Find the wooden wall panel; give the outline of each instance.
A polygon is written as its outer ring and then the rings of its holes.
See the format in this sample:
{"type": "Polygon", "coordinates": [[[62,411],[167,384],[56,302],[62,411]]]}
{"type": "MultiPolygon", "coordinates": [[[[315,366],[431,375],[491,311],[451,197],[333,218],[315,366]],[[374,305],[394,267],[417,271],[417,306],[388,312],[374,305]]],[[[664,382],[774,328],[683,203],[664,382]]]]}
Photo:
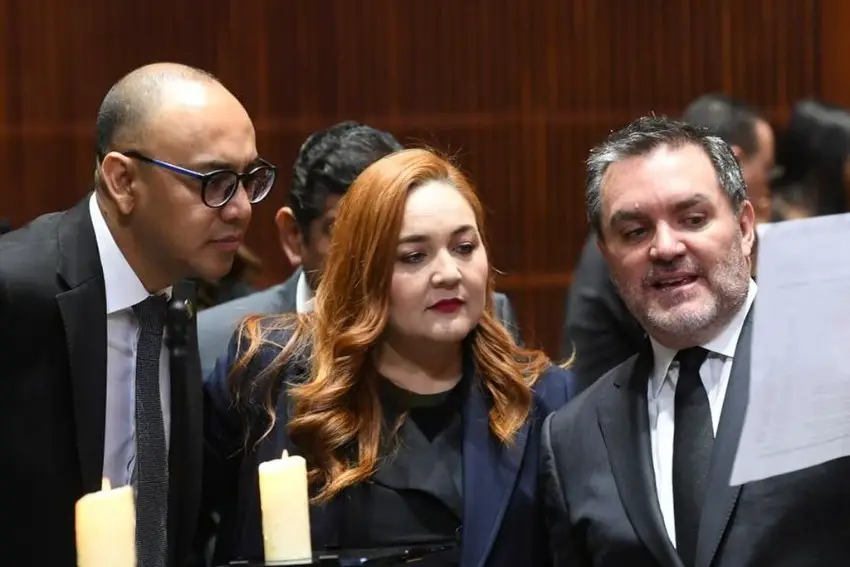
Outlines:
{"type": "Polygon", "coordinates": [[[848,70],[848,56],[850,52],[850,3],[840,0],[821,0],[819,7],[819,61],[818,72],[822,97],[828,101],[850,107],[850,74],[848,70]]]}
{"type": "MultiPolygon", "coordinates": [[[[821,0],[819,8],[819,62],[818,71],[821,96],[824,100],[850,108],[850,73],[848,73],[848,59],[847,55],[850,51],[850,3],[840,0],[821,0]]],[[[846,202],[850,204],[850,185],[846,185],[846,202]]]]}
{"type": "Polygon", "coordinates": [[[278,281],[289,272],[278,246],[271,216],[284,199],[295,152],[308,133],[342,119],[358,119],[392,131],[406,142],[431,145],[454,154],[479,188],[488,210],[492,258],[503,273],[498,285],[513,298],[526,334],[557,355],[565,289],[586,232],[583,203],[583,163],[589,148],[611,130],[646,112],[677,114],[688,101],[706,91],[723,90],[762,106],[773,121],[782,124],[793,101],[820,93],[824,84],[834,100],[850,99],[842,55],[848,52],[846,25],[850,11],[841,0],[698,0],[625,2],[621,0],[405,0],[325,0],[204,0],[127,3],[99,0],[72,3],[59,0],[0,0],[0,170],[4,175],[0,213],[19,225],[43,212],[69,206],[83,195],[91,179],[93,121],[98,104],[110,85],[126,71],[152,60],[175,60],[212,70],[242,99],[256,122],[261,153],[284,170],[275,193],[256,209],[248,241],[265,261],[264,281],[278,281]]]}

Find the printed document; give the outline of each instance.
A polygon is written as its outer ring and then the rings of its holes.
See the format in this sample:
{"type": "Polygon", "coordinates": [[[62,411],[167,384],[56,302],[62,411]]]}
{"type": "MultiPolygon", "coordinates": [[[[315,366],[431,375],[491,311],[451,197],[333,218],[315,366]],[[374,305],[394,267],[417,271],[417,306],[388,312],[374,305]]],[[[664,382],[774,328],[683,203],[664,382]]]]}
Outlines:
{"type": "Polygon", "coordinates": [[[733,486],[799,470],[850,455],[850,214],[776,223],[761,232],[757,261],[758,295],[754,305],[749,402],[730,482],[733,486]]]}

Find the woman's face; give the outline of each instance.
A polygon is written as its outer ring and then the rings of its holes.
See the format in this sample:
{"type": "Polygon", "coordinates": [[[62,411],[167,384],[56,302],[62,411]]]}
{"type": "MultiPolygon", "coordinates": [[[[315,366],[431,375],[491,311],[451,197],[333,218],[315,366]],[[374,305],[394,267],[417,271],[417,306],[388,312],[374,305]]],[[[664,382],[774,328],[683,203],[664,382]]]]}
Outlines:
{"type": "Polygon", "coordinates": [[[389,333],[408,339],[416,339],[433,342],[461,342],[478,323],[484,310],[489,270],[487,255],[480,236],[474,212],[468,202],[454,186],[444,181],[430,181],[412,190],[407,198],[401,231],[399,235],[390,294],[389,333]]]}

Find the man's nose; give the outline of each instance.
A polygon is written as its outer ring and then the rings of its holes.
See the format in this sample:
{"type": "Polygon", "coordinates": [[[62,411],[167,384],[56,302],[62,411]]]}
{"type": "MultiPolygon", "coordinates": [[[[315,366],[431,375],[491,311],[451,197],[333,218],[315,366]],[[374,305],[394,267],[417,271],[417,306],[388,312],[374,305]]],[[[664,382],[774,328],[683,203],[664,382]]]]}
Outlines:
{"type": "Polygon", "coordinates": [[[668,261],[672,260],[685,253],[685,246],[677,232],[665,223],[656,228],[650,251],[650,255],[653,260],[668,261]]]}
{"type": "Polygon", "coordinates": [[[252,205],[249,200],[247,192],[241,182],[239,186],[231,199],[221,209],[222,220],[228,223],[238,223],[247,225],[251,218],[252,212],[252,205]]]}

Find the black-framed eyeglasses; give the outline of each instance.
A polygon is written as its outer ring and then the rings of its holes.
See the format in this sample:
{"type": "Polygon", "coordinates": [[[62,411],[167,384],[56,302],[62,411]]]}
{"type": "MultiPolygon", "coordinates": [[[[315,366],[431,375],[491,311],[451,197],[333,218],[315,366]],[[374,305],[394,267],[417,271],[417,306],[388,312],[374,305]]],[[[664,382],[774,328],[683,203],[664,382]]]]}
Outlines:
{"type": "Polygon", "coordinates": [[[276,167],[261,159],[257,159],[257,165],[245,172],[241,173],[228,169],[219,169],[205,173],[199,172],[167,162],[149,157],[135,150],[121,152],[125,156],[145,162],[200,181],[201,197],[205,205],[212,208],[220,208],[226,205],[236,193],[240,184],[245,188],[250,204],[256,204],[263,200],[270,192],[276,179],[276,167]]]}

